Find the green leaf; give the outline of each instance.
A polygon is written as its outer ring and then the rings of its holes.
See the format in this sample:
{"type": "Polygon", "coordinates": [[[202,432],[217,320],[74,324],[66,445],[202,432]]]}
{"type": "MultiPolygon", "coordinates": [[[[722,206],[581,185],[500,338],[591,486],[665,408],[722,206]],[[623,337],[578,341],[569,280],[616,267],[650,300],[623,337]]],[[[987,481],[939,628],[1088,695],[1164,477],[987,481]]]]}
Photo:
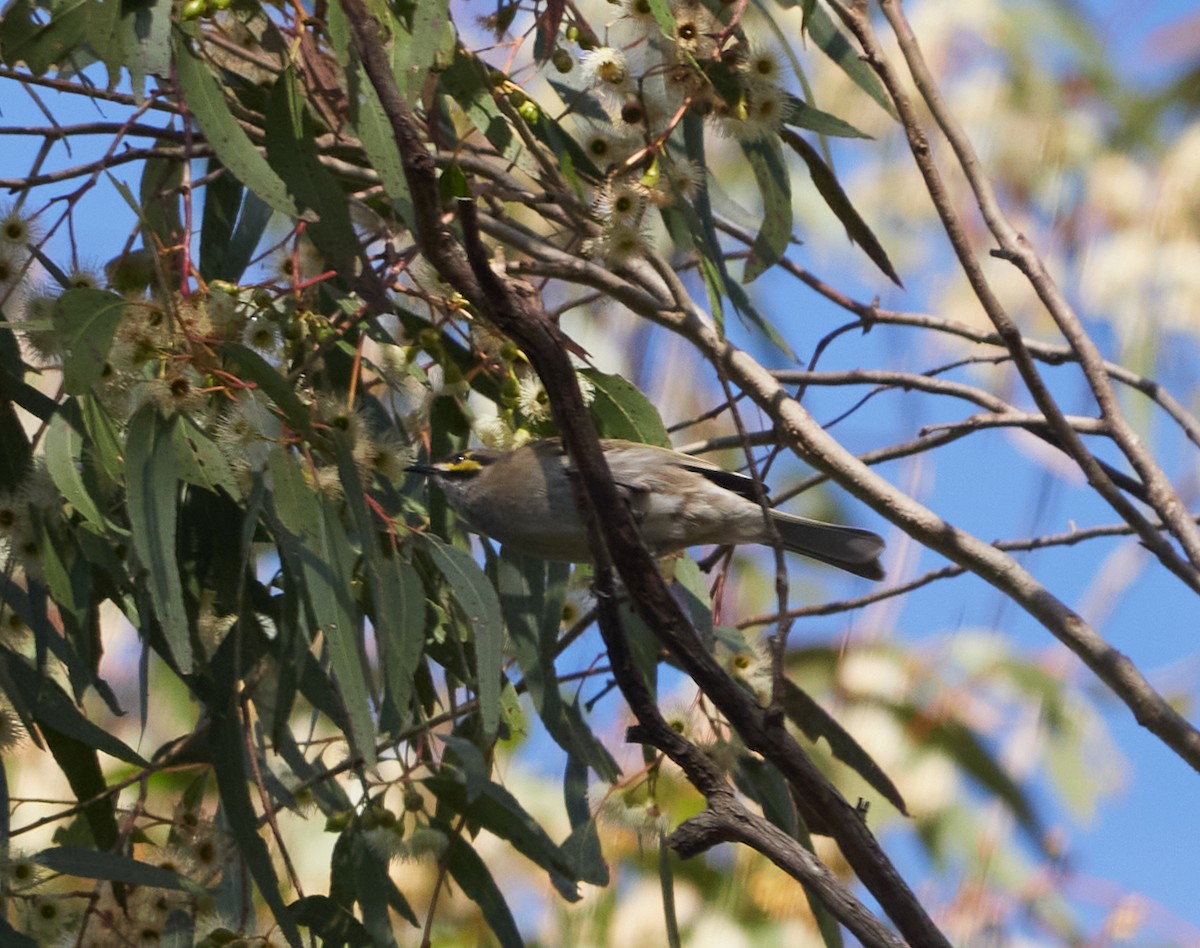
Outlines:
{"type": "Polygon", "coordinates": [[[339,437],[337,441],[339,475],[345,491],[348,506],[361,543],[368,582],[372,619],[381,655],[386,691],[397,714],[407,716],[412,696],[412,679],[422,656],[424,641],[425,596],[416,569],[394,556],[385,556],[380,547],[378,533],[382,525],[375,522],[368,510],[351,447],[347,439],[339,437]]]}
{"type": "MultiPolygon", "coordinates": [[[[328,14],[330,41],[339,64],[346,73],[350,108],[349,122],[362,143],[371,167],[379,176],[385,191],[392,200],[403,221],[412,228],[414,220],[411,198],[398,146],[390,124],[374,86],[366,75],[360,62],[352,53],[347,20],[341,4],[329,5],[328,14]]],[[[411,42],[393,43],[391,50],[393,57],[404,60],[414,52],[411,42]]],[[[439,2],[419,4],[416,15],[421,16],[425,10],[436,12],[439,2]]],[[[396,76],[403,94],[407,91],[407,77],[396,76]]],[[[397,29],[401,29],[393,18],[392,23],[397,29]]]]}
{"type": "Polygon", "coordinates": [[[360,824],[356,821],[337,839],[332,856],[329,896],[346,910],[351,910],[356,902],[361,906],[363,922],[377,945],[388,946],[395,944],[393,925],[388,914],[389,907],[416,928],[420,924],[410,905],[396,886],[389,873],[387,860],[365,844],[360,824]]]}
{"type": "Polygon", "coordinates": [[[451,594],[472,630],[477,674],[477,691],[484,734],[489,740],[496,735],[499,722],[503,632],[500,603],[495,591],[475,562],[469,555],[426,534],[423,538],[425,547],[434,565],[446,580],[451,594]]]}
{"type": "Polygon", "coordinates": [[[298,924],[306,927],[329,944],[347,945],[357,948],[374,945],[375,941],[366,927],[344,908],[327,896],[313,895],[296,900],[287,907],[298,924]]]}
{"type": "Polygon", "coordinates": [[[316,130],[308,114],[305,100],[292,68],[288,67],[281,74],[270,94],[265,123],[265,142],[268,159],[300,209],[313,212],[307,232],[324,257],[340,273],[353,274],[359,242],[351,221],[348,198],[338,181],[319,161],[315,144],[316,130]]]}
{"type": "Polygon", "coordinates": [[[520,555],[504,548],[495,565],[496,583],[507,629],[533,705],[551,736],[559,746],[591,767],[601,779],[613,783],[620,772],[615,762],[587,725],[577,702],[566,702],[560,692],[554,661],[554,653],[566,591],[569,566],[520,555]]]}
{"type": "Polygon", "coordinates": [[[510,909],[487,867],[473,846],[460,837],[447,825],[434,822],[433,827],[444,832],[450,841],[444,858],[446,867],[466,896],[479,906],[485,920],[495,935],[502,948],[524,948],[524,943],[510,909]]]}
{"type": "MultiPolygon", "coordinates": [[[[122,68],[128,71],[130,87],[139,106],[144,99],[145,80],[147,76],[169,77],[171,64],[171,28],[173,5],[167,0],[142,0],[136,4],[111,0],[121,12],[109,41],[96,51],[108,70],[108,86],[110,90],[118,87],[122,68]]],[[[95,48],[96,42],[93,37],[90,42],[95,48]]]]}
{"type": "MultiPolygon", "coordinates": [[[[317,497],[317,516],[305,526],[301,554],[311,616],[314,624],[323,634],[340,695],[347,711],[350,727],[349,739],[355,752],[362,756],[368,768],[375,764],[375,723],[371,713],[370,689],[364,673],[365,661],[362,644],[361,615],[351,593],[357,582],[354,573],[356,554],[347,537],[335,502],[323,497],[317,497]]],[[[276,473],[277,465],[271,465],[272,474],[276,473]]]]}
{"type": "Polygon", "coordinates": [[[241,273],[229,276],[224,264],[232,239],[245,189],[235,176],[225,172],[218,158],[211,157],[206,164],[205,171],[209,181],[204,191],[204,201],[199,248],[201,277],[210,282],[217,279],[236,281],[241,273]]]}
{"type": "MultiPolygon", "coordinates": [[[[734,777],[737,787],[751,799],[758,803],[767,819],[801,844],[810,852],[814,852],[814,847],[807,828],[797,814],[787,782],[777,768],[768,761],[743,753],[739,758],[734,777]]],[[[842,942],[839,924],[823,903],[811,893],[805,890],[809,906],[817,922],[825,944],[831,948],[840,948],[842,942]]]]}
{"type": "Polygon", "coordinates": [[[219,706],[213,709],[210,726],[210,743],[212,762],[223,813],[235,841],[240,859],[244,861],[264,901],[270,909],[288,943],[297,948],[303,944],[296,924],[281,897],[271,856],[258,831],[258,818],[248,792],[249,780],[244,761],[246,743],[231,693],[219,706]]]}
{"type": "Polygon", "coordinates": [[[569,901],[576,901],[580,898],[571,861],[509,791],[492,781],[485,782],[474,801],[469,801],[465,786],[452,775],[441,773],[422,781],[443,806],[465,817],[475,833],[480,827],[507,841],[520,853],[545,870],[558,892],[569,901]]]}
{"type": "Polygon", "coordinates": [[[471,122],[488,140],[505,159],[536,179],[540,177],[540,167],[493,98],[487,67],[477,59],[464,53],[461,49],[456,49],[453,61],[440,75],[440,88],[464,111],[471,122]]]}
{"type": "Polygon", "coordinates": [[[210,67],[191,52],[186,36],[180,32],[175,39],[175,63],[181,91],[188,107],[222,164],[272,208],[292,218],[314,220],[312,211],[302,212],[288,192],[286,184],[250,140],[230,111],[222,89],[210,67]]]}
{"type": "Polygon", "coordinates": [[[810,105],[802,99],[789,94],[787,98],[788,107],[785,111],[784,123],[790,126],[806,129],[822,135],[851,138],[872,139],[870,135],[858,129],[851,124],[836,116],[810,105]]]}
{"type": "Polygon", "coordinates": [[[127,504],[135,548],[142,565],[149,573],[149,589],[168,648],[181,669],[190,670],[192,666],[192,651],[177,559],[177,499],[179,476],[178,460],[171,436],[171,423],[162,418],[153,404],[140,408],[129,423],[125,451],[127,504]]]}
{"type": "Polygon", "coordinates": [[[114,482],[120,480],[124,471],[123,449],[116,425],[99,400],[91,396],[80,396],[73,401],[80,406],[83,426],[88,438],[92,458],[104,475],[114,482]]]}
{"type": "Polygon", "coordinates": [[[297,394],[295,388],[280,372],[257,353],[240,343],[225,343],[221,348],[227,370],[243,380],[256,384],[279,409],[287,422],[294,430],[308,439],[313,438],[313,433],[310,413],[297,394]]]}
{"type": "Polygon", "coordinates": [[[422,88],[439,53],[453,49],[456,39],[453,22],[449,14],[449,0],[422,0],[412,6],[410,38],[404,41],[394,43],[392,47],[393,67],[398,85],[410,107],[418,105],[422,88]]]}
{"type": "MultiPolygon", "coordinates": [[[[863,90],[894,118],[898,117],[885,89],[876,74],[853,47],[831,18],[822,5],[803,0],[805,12],[805,29],[817,47],[839,66],[853,82],[863,90]]],[[[782,7],[795,7],[800,0],[779,0],[782,7]]]]}
{"type": "Polygon", "coordinates": [[[658,861],[660,888],[662,896],[664,923],[666,931],[666,941],[669,948],[681,948],[681,940],[675,904],[674,879],[671,850],[664,839],[660,837],[658,849],[658,861]]]}
{"type": "Polygon", "coordinates": [[[949,719],[932,720],[925,710],[903,704],[892,708],[898,719],[907,728],[919,728],[924,737],[924,746],[943,751],[952,762],[1005,804],[1032,841],[1039,847],[1044,846],[1044,831],[1031,799],[989,751],[976,734],[960,721],[949,719]]]}
{"type": "Polygon", "coordinates": [[[859,774],[864,780],[902,813],[908,815],[903,798],[891,780],[854,738],[823,708],[804,691],[792,682],[784,680],[783,706],[786,716],[813,742],[822,737],[826,739],[834,756],[859,774]]]}
{"type": "Polygon", "coordinates": [[[77,289],[65,291],[57,300],[53,317],[55,329],[65,337],[66,354],[63,365],[64,382],[67,394],[84,394],[102,378],[116,330],[124,314],[126,301],[116,294],[96,289],[77,289]]]}
{"type": "Polygon", "coordinates": [[[23,61],[31,73],[39,77],[53,66],[65,62],[89,33],[95,22],[109,12],[93,0],[72,0],[54,5],[49,22],[39,23],[34,17],[34,9],[44,10],[40,5],[36,8],[26,0],[17,0],[5,8],[0,19],[0,55],[8,66],[14,66],[23,61]]]}
{"type": "Polygon", "coordinates": [[[241,495],[235,475],[226,457],[204,431],[188,416],[176,415],[171,422],[171,436],[178,463],[178,476],[183,481],[211,491],[221,488],[233,499],[241,495]]]}
{"type": "Polygon", "coordinates": [[[880,242],[854,207],[832,171],[813,147],[799,135],[785,129],[781,131],[781,138],[805,161],[814,184],[829,207],[843,224],[851,240],[859,245],[880,270],[899,286],[903,286],[880,242]]]}
{"type": "Polygon", "coordinates": [[[674,38],[676,25],[676,21],[668,0],[647,0],[649,8],[664,37],[674,38]]]}
{"type": "Polygon", "coordinates": [[[751,282],[781,258],[789,245],[793,221],[791,191],[788,171],[778,138],[772,136],[739,143],[752,169],[762,199],[763,219],[753,246],[753,253],[747,260],[743,273],[743,283],[751,282]]]}
{"type": "Polygon", "coordinates": [[[144,759],[117,737],[89,720],[59,685],[20,657],[14,656],[6,650],[0,648],[0,670],[6,677],[6,686],[11,686],[40,726],[49,727],[91,750],[96,750],[137,767],[149,766],[144,759]]]}
{"type": "Polygon", "coordinates": [[[102,532],[108,532],[112,527],[99,509],[84,483],[81,471],[83,448],[83,438],[62,412],[52,418],[45,435],[45,457],[47,470],[56,487],[83,517],[102,532]]]}
{"type": "Polygon", "coordinates": [[[594,397],[589,409],[601,437],[622,439],[666,447],[670,446],[669,435],[656,408],[637,387],[618,375],[607,374],[588,367],[580,373],[594,386],[594,397]]]}
{"type": "Polygon", "coordinates": [[[607,865],[604,860],[597,829],[596,819],[592,816],[588,796],[588,766],[580,758],[568,752],[563,784],[564,800],[572,832],[562,844],[561,849],[573,868],[574,875],[583,882],[604,887],[609,884],[610,876],[607,865]]]}
{"type": "Polygon", "coordinates": [[[169,889],[189,889],[177,873],[137,860],[119,853],[99,851],[72,846],[61,846],[43,850],[32,857],[33,862],[55,871],[83,878],[111,881],[169,889]]]}

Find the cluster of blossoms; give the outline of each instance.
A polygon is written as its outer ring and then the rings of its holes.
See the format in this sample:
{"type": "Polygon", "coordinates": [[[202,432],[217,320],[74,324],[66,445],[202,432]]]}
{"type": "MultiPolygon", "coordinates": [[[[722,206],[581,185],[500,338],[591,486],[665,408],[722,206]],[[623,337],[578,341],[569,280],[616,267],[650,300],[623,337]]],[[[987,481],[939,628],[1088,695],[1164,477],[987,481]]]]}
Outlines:
{"type": "Polygon", "coordinates": [[[783,88],[779,61],[772,51],[747,38],[741,26],[731,28],[699,0],[678,0],[670,6],[673,24],[669,33],[661,28],[646,0],[622,0],[620,16],[609,26],[611,45],[593,47],[581,59],[583,91],[589,98],[588,123],[583,136],[584,151],[607,176],[594,195],[593,211],[603,230],[585,248],[590,254],[615,264],[638,256],[645,249],[644,218],[648,208],[691,199],[703,185],[703,170],[674,145],[673,137],[685,114],[702,116],[724,136],[750,142],[775,133],[788,115],[790,98],[783,88]]]}
{"type": "Polygon", "coordinates": [[[48,872],[27,855],[15,851],[0,862],[0,894],[13,905],[21,929],[40,944],[64,944],[90,946],[158,944],[168,938],[172,915],[188,917],[200,944],[205,934],[219,930],[222,924],[209,891],[223,873],[234,852],[232,840],[203,815],[180,806],[175,812],[169,841],[162,847],[143,841],[135,855],[140,862],[189,881],[186,887],[163,888],[151,885],[124,884],[118,893],[109,882],[100,882],[92,892],[81,892],[76,878],[48,872]]]}

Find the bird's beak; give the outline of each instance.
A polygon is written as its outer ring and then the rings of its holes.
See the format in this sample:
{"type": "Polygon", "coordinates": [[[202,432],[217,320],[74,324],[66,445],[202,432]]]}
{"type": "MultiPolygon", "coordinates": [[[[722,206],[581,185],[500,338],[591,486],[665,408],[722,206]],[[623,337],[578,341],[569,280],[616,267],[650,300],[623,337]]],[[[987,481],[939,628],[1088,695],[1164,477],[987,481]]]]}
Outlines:
{"type": "Polygon", "coordinates": [[[424,476],[431,476],[439,473],[439,469],[435,466],[426,464],[416,464],[405,467],[405,471],[418,474],[424,476]]]}

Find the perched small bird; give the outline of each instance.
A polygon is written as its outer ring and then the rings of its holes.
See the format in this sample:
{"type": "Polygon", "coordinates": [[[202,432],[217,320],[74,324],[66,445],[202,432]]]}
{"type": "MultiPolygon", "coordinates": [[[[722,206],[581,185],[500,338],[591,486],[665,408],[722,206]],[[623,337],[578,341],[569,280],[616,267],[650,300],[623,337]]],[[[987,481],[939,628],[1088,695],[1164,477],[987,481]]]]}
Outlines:
{"type": "MultiPolygon", "coordinates": [[[[411,466],[408,470],[427,476],[443,490],[449,503],[470,528],[524,554],[548,560],[587,562],[590,558],[587,531],[578,514],[569,472],[570,462],[558,439],[545,439],[507,452],[483,449],[466,451],[438,463],[411,466]]],[[[601,444],[616,486],[627,503],[644,541],[654,555],[664,556],[694,545],[773,542],[750,477],[725,470],[710,462],[655,446],[620,440],[603,440],[601,444]]],[[[885,546],[881,537],[871,531],[825,523],[773,510],[770,516],[785,549],[876,581],[885,575],[877,558],[885,546]]]]}

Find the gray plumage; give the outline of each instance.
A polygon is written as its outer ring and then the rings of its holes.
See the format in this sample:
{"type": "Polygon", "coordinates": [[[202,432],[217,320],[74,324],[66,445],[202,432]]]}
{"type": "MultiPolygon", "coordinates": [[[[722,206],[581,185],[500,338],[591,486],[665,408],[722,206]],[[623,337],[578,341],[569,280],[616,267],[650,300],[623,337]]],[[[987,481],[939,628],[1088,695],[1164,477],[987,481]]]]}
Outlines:
{"type": "MultiPolygon", "coordinates": [[[[414,466],[411,470],[429,476],[441,487],[453,509],[476,531],[518,551],[541,559],[585,562],[590,559],[587,534],[577,512],[568,472],[569,462],[558,439],[547,439],[507,452],[483,449],[465,452],[438,464],[414,466]]],[[[659,447],[618,440],[604,440],[602,446],[615,483],[639,527],[643,539],[654,555],[663,556],[694,545],[749,543],[770,544],[773,540],[754,495],[752,478],[727,471],[710,462],[659,447]]],[[[878,558],[885,545],[881,537],[871,531],[825,523],[772,509],[770,516],[785,549],[867,578],[882,579],[884,574],[878,558]]]]}

